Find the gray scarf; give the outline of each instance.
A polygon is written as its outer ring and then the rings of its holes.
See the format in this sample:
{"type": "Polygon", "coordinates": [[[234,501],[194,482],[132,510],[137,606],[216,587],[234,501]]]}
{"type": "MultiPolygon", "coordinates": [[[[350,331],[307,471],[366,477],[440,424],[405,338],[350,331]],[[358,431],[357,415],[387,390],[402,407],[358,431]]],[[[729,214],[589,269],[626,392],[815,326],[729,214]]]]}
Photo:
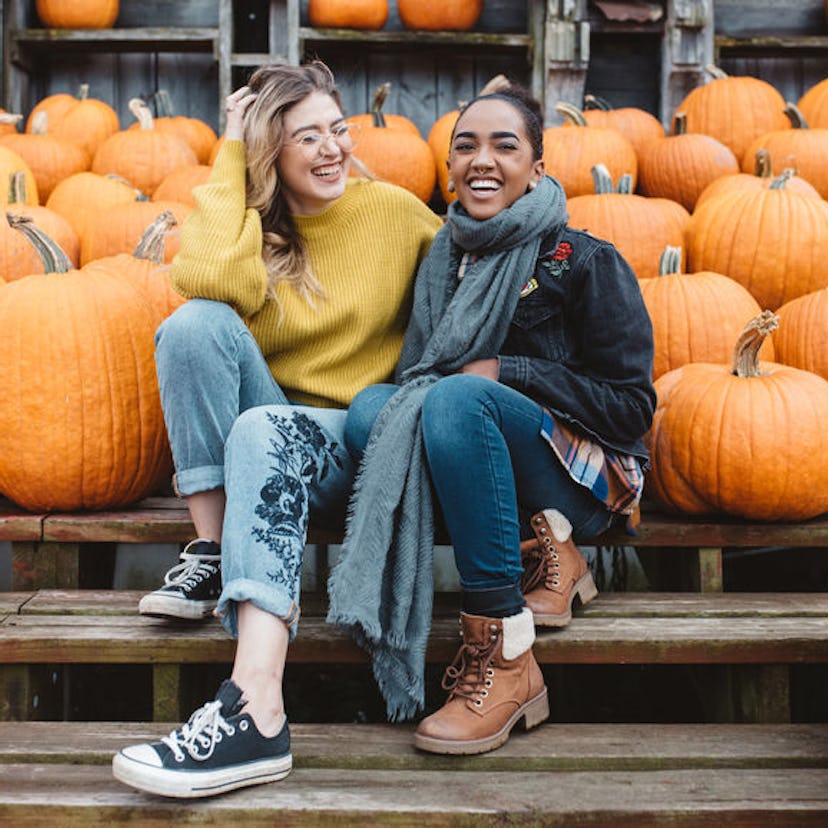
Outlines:
{"type": "Polygon", "coordinates": [[[341,558],[330,575],[328,622],[345,627],[372,657],[374,672],[391,720],[412,718],[423,706],[425,651],[429,634],[433,599],[433,519],[432,494],[422,438],[421,406],[429,387],[441,377],[455,372],[472,360],[496,357],[509,329],[521,288],[534,271],[542,238],[556,227],[562,232],[566,223],[565,196],[557,180],[545,176],[536,188],[487,221],[474,220],[457,201],[449,207],[447,225],[438,232],[419,270],[411,325],[425,343],[419,358],[402,372],[402,385],[382,409],[372,429],[351,500],[341,558]],[[451,265],[451,243],[478,258],[459,283],[451,265]]]}

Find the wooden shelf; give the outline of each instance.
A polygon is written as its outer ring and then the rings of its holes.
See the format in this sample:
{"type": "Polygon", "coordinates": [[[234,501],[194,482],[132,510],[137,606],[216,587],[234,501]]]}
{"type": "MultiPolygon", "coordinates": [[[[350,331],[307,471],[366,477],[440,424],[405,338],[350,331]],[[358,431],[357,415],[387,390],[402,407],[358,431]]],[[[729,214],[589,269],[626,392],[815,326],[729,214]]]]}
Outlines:
{"type": "Polygon", "coordinates": [[[528,34],[522,33],[452,32],[442,31],[436,32],[407,30],[385,31],[371,31],[348,29],[320,29],[309,27],[300,27],[299,32],[300,39],[305,42],[324,42],[348,44],[392,45],[396,46],[403,45],[414,47],[429,45],[448,45],[466,48],[474,47],[526,49],[533,45],[533,38],[528,34]]]}
{"type": "Polygon", "coordinates": [[[767,52],[773,50],[784,52],[823,51],[828,50],[828,35],[768,35],[761,34],[753,36],[744,36],[736,37],[717,35],[714,40],[716,52],[726,51],[731,52],[745,52],[760,51],[767,52]]]}

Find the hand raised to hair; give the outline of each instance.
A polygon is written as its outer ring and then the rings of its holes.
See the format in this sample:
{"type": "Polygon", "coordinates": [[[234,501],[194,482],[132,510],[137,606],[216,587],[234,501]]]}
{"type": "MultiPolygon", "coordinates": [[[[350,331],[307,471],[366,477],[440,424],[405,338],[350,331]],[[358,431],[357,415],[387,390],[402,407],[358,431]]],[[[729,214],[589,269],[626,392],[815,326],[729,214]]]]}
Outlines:
{"type": "Polygon", "coordinates": [[[224,137],[228,140],[243,140],[243,121],[245,113],[257,96],[248,86],[244,86],[229,94],[225,101],[226,125],[224,137]]]}
{"type": "Polygon", "coordinates": [[[480,376],[496,381],[499,379],[499,363],[496,357],[491,359],[484,359],[471,361],[459,369],[457,373],[472,374],[480,376]]]}

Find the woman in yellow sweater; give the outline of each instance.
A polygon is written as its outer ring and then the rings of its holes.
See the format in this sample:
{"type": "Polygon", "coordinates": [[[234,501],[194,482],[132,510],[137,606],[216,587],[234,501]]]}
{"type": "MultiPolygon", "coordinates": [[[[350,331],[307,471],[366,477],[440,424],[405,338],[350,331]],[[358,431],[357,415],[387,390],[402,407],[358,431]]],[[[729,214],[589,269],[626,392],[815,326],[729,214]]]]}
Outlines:
{"type": "Polygon", "coordinates": [[[181,249],[172,266],[172,284],[190,300],[163,323],[155,339],[162,405],[172,448],[178,492],[186,498],[197,534],[159,589],[141,599],[141,614],[198,619],[216,612],[238,642],[232,674],[215,697],[161,742],[126,747],[112,760],[115,777],[135,787],[164,795],[194,798],[284,777],[291,769],[288,727],[284,712],[282,678],[288,644],[298,625],[301,562],[309,516],[342,518],[355,471],[342,439],[347,405],[360,389],[391,377],[399,355],[411,304],[413,277],[442,221],[409,192],[384,182],[348,176],[358,137],[344,117],[332,75],[323,63],[302,66],[275,65],[259,68],[243,88],[228,96],[225,140],[208,183],[196,191],[196,208],[182,228],[181,249]]]}

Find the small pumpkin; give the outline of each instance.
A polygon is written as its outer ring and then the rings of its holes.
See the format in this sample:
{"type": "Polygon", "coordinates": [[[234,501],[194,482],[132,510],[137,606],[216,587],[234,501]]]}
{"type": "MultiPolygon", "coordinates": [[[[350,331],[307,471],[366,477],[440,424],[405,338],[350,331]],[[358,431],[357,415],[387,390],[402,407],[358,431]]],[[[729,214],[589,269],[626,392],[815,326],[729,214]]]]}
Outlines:
{"type": "MultiPolygon", "coordinates": [[[[732,352],[733,344],[746,324],[762,312],[758,304],[743,285],[722,274],[709,271],[691,273],[681,272],[681,249],[667,246],[660,259],[658,276],[639,280],[643,298],[652,322],[655,351],[653,371],[653,379],[691,362],[727,362],[732,352]]],[[[773,341],[767,337],[760,353],[761,359],[770,360],[774,358],[773,341]]]]}
{"type": "Polygon", "coordinates": [[[38,16],[45,26],[54,28],[83,29],[89,28],[94,29],[108,28],[112,27],[116,20],[119,12],[119,0],[66,0],[36,0],[36,9],[38,16]]]}
{"type": "Polygon", "coordinates": [[[386,23],[389,13],[388,0],[348,0],[344,3],[340,0],[308,0],[307,14],[312,26],[318,28],[342,28],[364,30],[381,30],[386,23]]]}
{"type": "Polygon", "coordinates": [[[467,31],[474,27],[483,11],[484,0],[397,0],[397,8],[401,21],[406,29],[433,31],[467,31]]]}
{"type": "Polygon", "coordinates": [[[732,364],[692,363],[665,374],[655,381],[658,403],[647,441],[652,463],[646,481],[647,493],[667,510],[696,515],[723,513],[754,520],[804,520],[828,511],[828,469],[824,461],[828,447],[828,382],[815,374],[778,363],[759,363],[757,354],[764,340],[778,325],[778,317],[766,310],[747,325],[736,343],[732,364]]]}
{"type": "Polygon", "coordinates": [[[686,132],[686,115],[680,112],[676,115],[672,132],[669,136],[647,143],[641,150],[639,156],[639,190],[643,195],[668,198],[681,204],[689,211],[693,210],[700,194],[710,183],[724,175],[735,174],[740,170],[738,159],[728,147],[716,139],[708,135],[686,132]]]}
{"type": "Polygon", "coordinates": [[[607,166],[613,181],[623,175],[631,175],[633,192],[636,187],[638,168],[637,154],[629,140],[613,128],[589,126],[581,110],[567,102],[559,101],[554,110],[578,128],[566,128],[562,126],[547,127],[543,133],[543,159],[546,172],[560,182],[569,198],[594,192],[592,169],[599,164],[607,166]]]}
{"type": "MultiPolygon", "coordinates": [[[[428,144],[418,133],[414,134],[402,128],[397,129],[388,127],[382,109],[382,103],[376,104],[380,94],[378,90],[375,100],[372,125],[361,127],[359,142],[353,157],[366,167],[371,174],[409,190],[424,202],[428,202],[435,190],[436,172],[432,153],[428,144]]],[[[359,175],[358,165],[352,165],[351,175],[359,175]]]]}
{"type": "Polygon", "coordinates": [[[157,319],[144,295],[136,288],[107,272],[75,270],[56,245],[43,237],[24,217],[13,219],[38,239],[46,260],[46,273],[29,275],[0,289],[0,349],[14,370],[0,372],[0,491],[27,510],[63,510],[104,509],[124,506],[156,491],[168,477],[171,465],[154,364],[154,335],[157,319]]]}
{"type": "Polygon", "coordinates": [[[774,332],[773,337],[777,358],[779,362],[812,372],[828,380],[828,288],[824,288],[793,299],[780,307],[777,312],[780,319],[779,329],[774,332]]]}
{"type": "Polygon", "coordinates": [[[401,114],[385,112],[384,108],[391,89],[391,82],[384,82],[378,86],[372,98],[371,112],[350,115],[347,119],[348,122],[359,127],[361,133],[363,129],[374,127],[381,124],[387,129],[403,131],[420,137],[419,130],[412,120],[401,114]]]}
{"type": "MultiPolygon", "coordinates": [[[[626,107],[614,108],[603,98],[587,93],[584,98],[583,116],[588,125],[614,129],[628,139],[635,149],[636,153],[640,155],[641,149],[650,141],[665,137],[665,129],[659,120],[651,113],[638,107],[626,107]]],[[[567,121],[564,125],[568,125],[572,122],[567,121]]]]}
{"type": "Polygon", "coordinates": [[[140,122],[141,128],[136,130],[127,129],[118,132],[106,139],[96,152],[91,167],[92,171],[99,174],[118,174],[150,197],[165,176],[178,167],[197,164],[196,154],[181,137],[154,128],[154,119],[145,103],[138,98],[130,100],[129,109],[140,122]]]}

